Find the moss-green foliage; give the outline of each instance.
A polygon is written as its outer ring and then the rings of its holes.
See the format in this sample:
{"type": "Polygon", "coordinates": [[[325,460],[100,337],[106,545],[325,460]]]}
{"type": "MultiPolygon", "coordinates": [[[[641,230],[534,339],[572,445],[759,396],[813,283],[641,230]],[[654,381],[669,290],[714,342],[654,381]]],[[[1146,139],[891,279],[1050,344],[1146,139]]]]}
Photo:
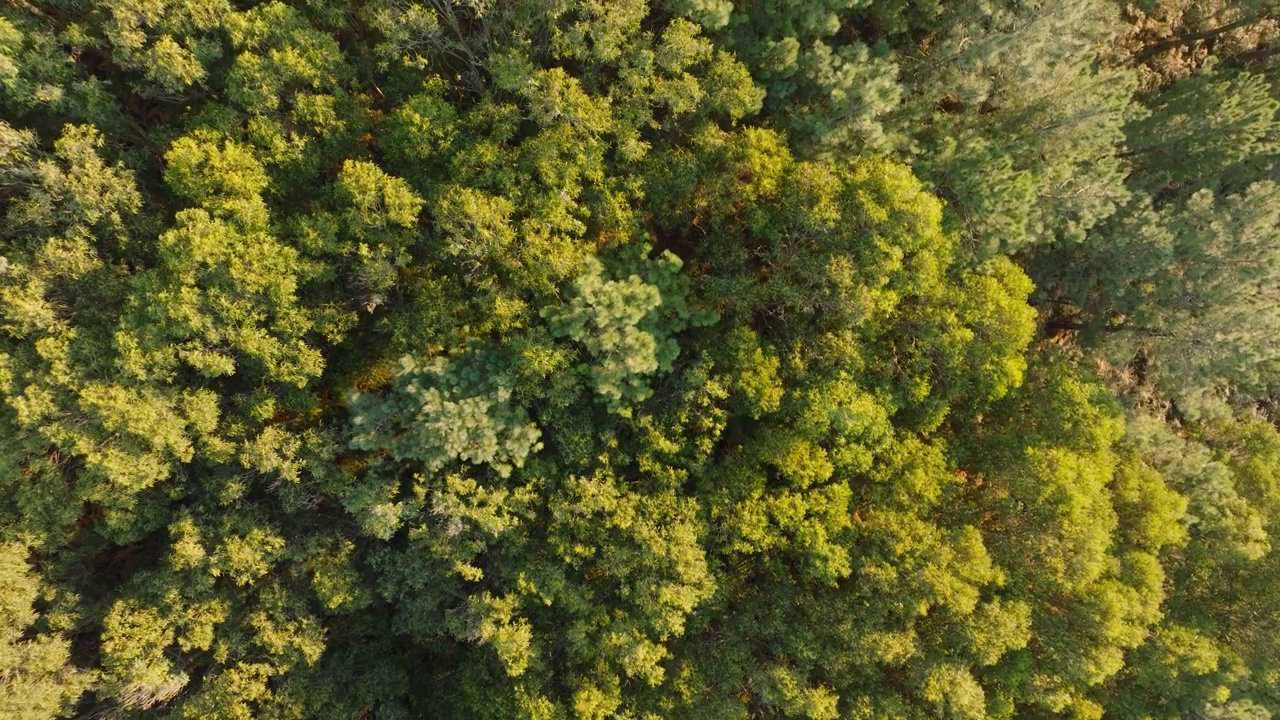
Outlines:
{"type": "Polygon", "coordinates": [[[402,360],[391,396],[382,400],[358,396],[352,400],[352,426],[356,432],[350,444],[357,449],[387,449],[395,460],[412,460],[420,463],[432,474],[454,460],[489,465],[502,476],[508,476],[514,467],[520,467],[531,452],[540,449],[538,428],[530,423],[525,409],[512,403],[510,380],[503,377],[495,359],[465,356],[453,360],[442,358],[420,366],[409,355],[402,360]]]}
{"type": "Polygon", "coordinates": [[[804,156],[830,157],[870,151],[887,154],[907,163],[950,204],[949,224],[964,233],[963,254],[981,259],[1058,239],[1077,241],[1127,197],[1123,166],[1116,154],[1136,82],[1132,70],[1098,64],[1099,50],[1124,29],[1115,3],[1096,0],[1069,2],[1028,2],[800,0],[723,3],[710,0],[679,0],[662,4],[703,24],[708,32],[734,50],[766,90],[767,123],[786,131],[804,156]]]}
{"type": "Polygon", "coordinates": [[[1276,144],[1273,3],[1048,1],[394,0],[236,3],[219,0],[16,0],[0,12],[0,717],[221,720],[339,718],[739,719],[1267,718],[1280,710],[1279,434],[1275,428],[1276,144]]]}
{"type": "Polygon", "coordinates": [[[45,720],[68,715],[79,696],[92,682],[94,674],[77,668],[71,661],[70,643],[64,634],[74,619],[67,616],[67,610],[39,615],[34,607],[42,592],[40,580],[31,567],[26,549],[20,543],[11,543],[0,548],[0,708],[6,716],[18,720],[45,720]]]}

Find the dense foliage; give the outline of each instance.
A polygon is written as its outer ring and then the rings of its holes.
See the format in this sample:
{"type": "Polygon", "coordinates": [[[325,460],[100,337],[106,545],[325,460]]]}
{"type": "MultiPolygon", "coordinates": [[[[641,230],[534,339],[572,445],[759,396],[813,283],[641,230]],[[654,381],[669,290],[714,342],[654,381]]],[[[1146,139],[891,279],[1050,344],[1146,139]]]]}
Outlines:
{"type": "Polygon", "coordinates": [[[1268,0],[10,0],[0,12],[0,717],[144,719],[659,718],[1264,720],[1280,713],[1280,43],[1280,4],[1268,0]]]}

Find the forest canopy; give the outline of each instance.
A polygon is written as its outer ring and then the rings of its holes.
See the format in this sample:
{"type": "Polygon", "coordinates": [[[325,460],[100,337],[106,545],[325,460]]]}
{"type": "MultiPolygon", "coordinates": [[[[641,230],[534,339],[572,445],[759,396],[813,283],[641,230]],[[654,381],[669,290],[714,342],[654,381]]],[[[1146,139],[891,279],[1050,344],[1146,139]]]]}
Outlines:
{"type": "Polygon", "coordinates": [[[1280,2],[1254,0],[11,0],[0,5],[0,717],[18,720],[798,719],[821,720],[1267,720],[1280,715],[1280,2]]]}

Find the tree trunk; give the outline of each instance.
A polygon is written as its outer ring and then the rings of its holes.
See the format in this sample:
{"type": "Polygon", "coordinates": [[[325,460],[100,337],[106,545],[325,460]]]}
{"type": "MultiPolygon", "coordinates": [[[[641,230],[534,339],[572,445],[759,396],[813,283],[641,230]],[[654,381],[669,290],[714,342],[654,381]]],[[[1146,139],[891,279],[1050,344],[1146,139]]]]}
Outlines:
{"type": "Polygon", "coordinates": [[[1147,47],[1135,57],[1136,62],[1141,63],[1162,52],[1196,42],[1215,38],[1226,33],[1261,22],[1266,16],[1252,16],[1214,28],[1208,30],[1176,36],[1147,47]]]}
{"type": "Polygon", "coordinates": [[[1275,57],[1280,55],[1280,42],[1272,41],[1272,42],[1261,45],[1247,52],[1242,53],[1226,59],[1230,65],[1247,70],[1252,70],[1255,64],[1275,57]]]}

